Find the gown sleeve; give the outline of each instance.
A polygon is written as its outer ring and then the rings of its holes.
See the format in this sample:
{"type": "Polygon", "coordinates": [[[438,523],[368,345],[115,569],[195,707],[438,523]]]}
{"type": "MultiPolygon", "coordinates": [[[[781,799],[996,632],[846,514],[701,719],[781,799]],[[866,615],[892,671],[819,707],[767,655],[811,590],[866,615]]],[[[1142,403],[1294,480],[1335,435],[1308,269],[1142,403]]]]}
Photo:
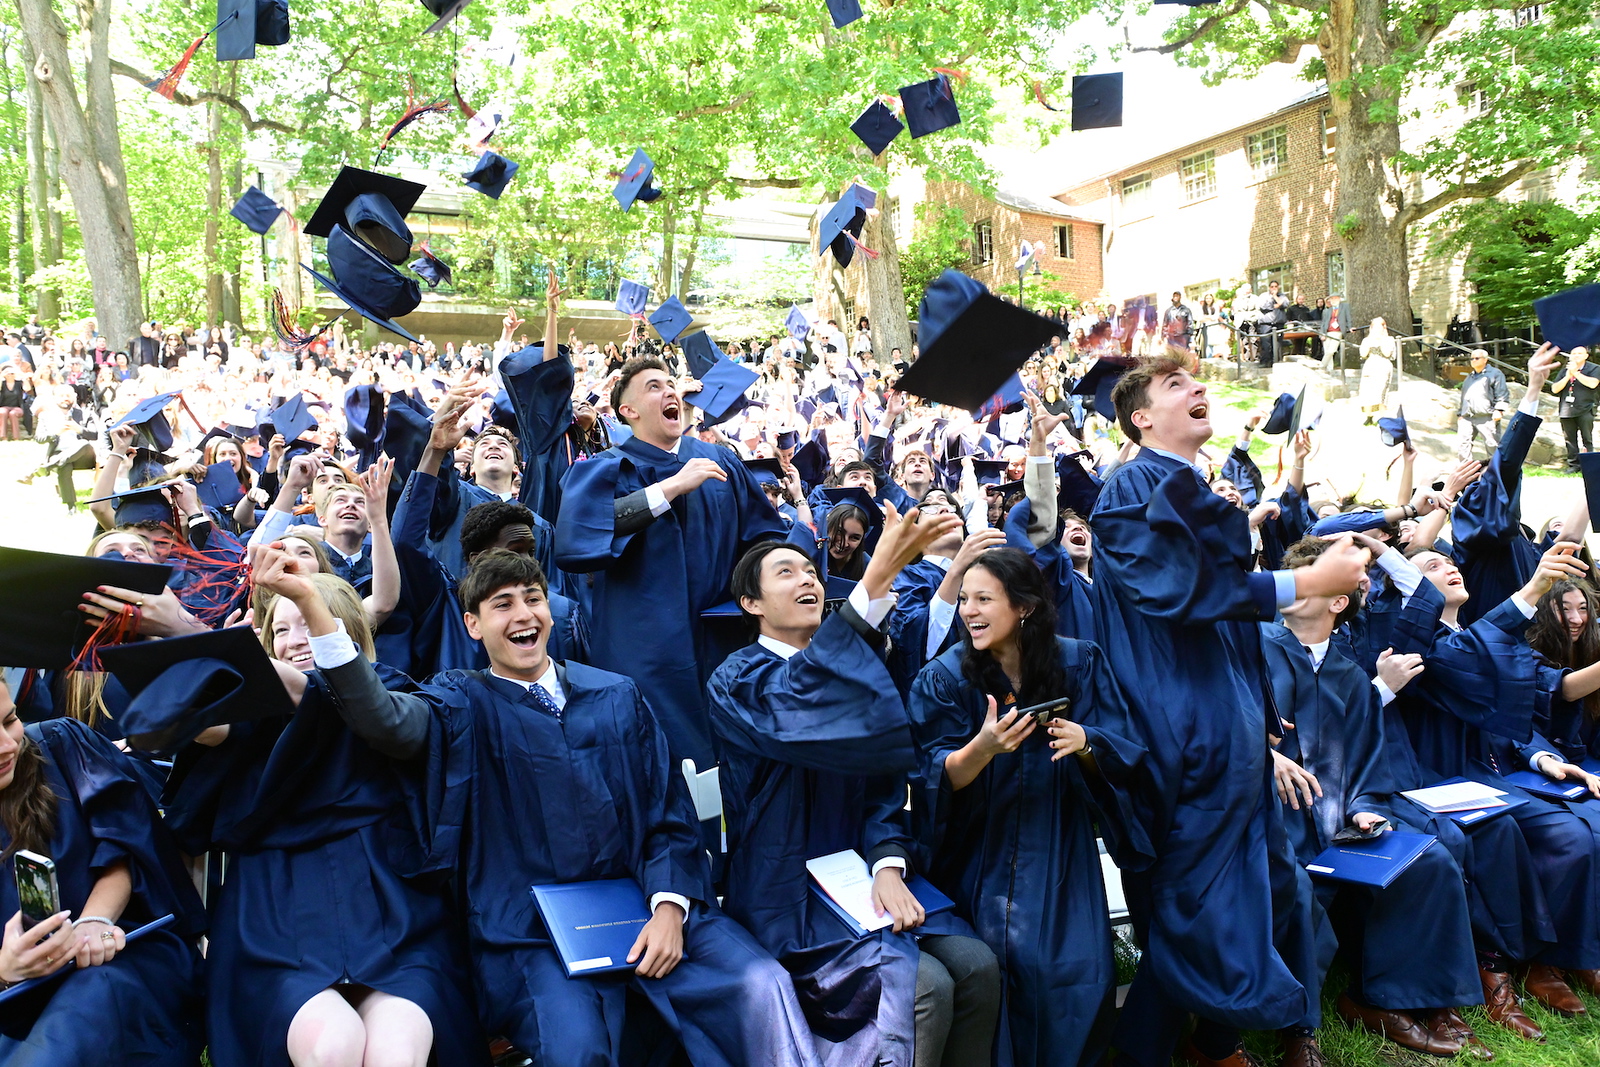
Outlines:
{"type": "Polygon", "coordinates": [[[563,504],[556,523],[556,562],[564,571],[582,573],[607,569],[619,558],[637,534],[618,532],[616,524],[616,501],[620,495],[618,487],[623,474],[623,457],[613,449],[570,468],[562,483],[563,504]]]}
{"type": "Polygon", "coordinates": [[[1466,629],[1438,637],[1425,661],[1424,671],[1407,686],[1419,686],[1430,701],[1465,722],[1487,732],[1520,741],[1530,737],[1542,697],[1537,684],[1537,661],[1523,638],[1529,620],[1510,602],[1500,605],[1466,629]]]}
{"type": "Polygon", "coordinates": [[[1101,650],[1091,643],[1079,641],[1077,674],[1078,696],[1071,715],[1084,729],[1092,754],[1090,767],[1079,761],[1088,798],[1100,813],[1099,829],[1118,868],[1137,871],[1148,867],[1157,856],[1148,831],[1158,798],[1151,797],[1152,781],[1144,772],[1145,749],[1135,739],[1138,733],[1130,718],[1126,697],[1101,650]]]}
{"type": "Polygon", "coordinates": [[[918,675],[912,686],[908,709],[917,750],[917,778],[913,781],[914,807],[922,812],[919,846],[925,855],[937,854],[940,850],[952,811],[954,792],[945,773],[946,758],[967,744],[976,733],[967,704],[968,696],[964,682],[950,671],[948,657],[940,657],[927,665],[918,675]]]}

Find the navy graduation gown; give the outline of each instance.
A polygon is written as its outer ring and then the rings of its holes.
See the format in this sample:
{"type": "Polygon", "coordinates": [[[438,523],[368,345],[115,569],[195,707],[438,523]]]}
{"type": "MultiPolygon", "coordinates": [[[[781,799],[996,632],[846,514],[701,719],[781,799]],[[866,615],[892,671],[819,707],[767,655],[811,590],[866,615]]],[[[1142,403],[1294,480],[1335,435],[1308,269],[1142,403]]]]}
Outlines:
{"type": "MultiPolygon", "coordinates": [[[[916,975],[919,955],[913,936],[882,929],[857,941],[811,893],[806,860],[849,849],[859,852],[870,867],[885,856],[910,860],[911,842],[905,825],[906,773],[916,764],[905,708],[876,652],[840,613],[827,617],[807,648],[786,659],[757,643],[733,653],[714,673],[708,686],[711,714],[723,757],[720,777],[728,835],[727,880],[722,906],[790,970],[824,1063],[832,1067],[912,1064],[916,975]]],[[[965,923],[946,913],[931,916],[917,934],[973,933],[965,923]]]]}
{"type": "Polygon", "coordinates": [[[1059,636],[1092,641],[1095,636],[1090,580],[1075,569],[1071,558],[1060,541],[1060,528],[1053,538],[1041,546],[1035,546],[1027,534],[1027,527],[1031,519],[1031,504],[1025,499],[1013,506],[1004,523],[1007,547],[1017,548],[1028,554],[1040,569],[1048,587],[1053,590],[1057,609],[1056,631],[1059,636]]]}
{"type": "Polygon", "coordinates": [[[521,502],[552,523],[558,517],[561,499],[561,481],[567,469],[582,457],[574,450],[568,430],[573,424],[574,371],[566,347],[558,345],[558,358],[546,360],[544,345],[528,346],[507,357],[498,368],[515,413],[522,463],[521,502]]]}
{"type": "Polygon", "coordinates": [[[427,742],[430,865],[459,870],[480,1011],[486,1025],[543,1065],[618,1063],[627,992],[643,994],[678,1033],[696,1065],[815,1064],[809,1034],[787,973],[744,930],[717,909],[686,784],[637,685],[621,676],[575,663],[557,667],[566,702],[559,718],[540,708],[522,686],[484,673],[451,671],[432,679],[426,691],[439,702],[427,742]],[[531,885],[625,877],[637,880],[647,897],[666,891],[691,899],[683,962],[663,979],[644,979],[631,973],[568,979],[528,892],[531,885]]]}
{"type": "Polygon", "coordinates": [[[963,790],[953,790],[945,773],[945,759],[976,736],[986,716],[986,696],[961,673],[962,647],[950,649],[925,667],[914,684],[909,705],[919,769],[913,780],[914,816],[925,876],[948,895],[997,956],[1004,978],[996,1063],[1002,1067],[1099,1063],[1109,1042],[1116,984],[1101,864],[1095,840],[1096,821],[1113,856],[1148,862],[1150,849],[1130,796],[1142,787],[1144,751],[1132,737],[1123,695],[1099,650],[1090,644],[1057,638],[1073,709],[1066,715],[1083,726],[1095,757],[1092,771],[1075,757],[1056,762],[1041,729],[1015,753],[998,756],[963,790]]]}
{"type": "MultiPolygon", "coordinates": [[[[345,728],[319,675],[311,674],[307,691],[292,717],[233,723],[227,740],[214,748],[192,744],[180,752],[169,787],[168,818],[190,855],[217,848],[228,852],[227,875],[214,902],[207,974],[210,1056],[215,1066],[289,1064],[285,1038],[294,1014],[318,991],[341,984],[361,985],[413,1001],[426,1012],[433,1026],[435,1055],[440,1066],[486,1063],[486,1046],[467,995],[466,961],[442,884],[425,876],[415,811],[420,768],[397,763],[377,753],[345,728]]],[[[390,690],[410,688],[409,680],[379,666],[379,675],[390,690]]]]}
{"type": "MultiPolygon", "coordinates": [[[[946,569],[931,560],[923,559],[904,568],[892,584],[897,599],[888,619],[890,644],[887,659],[888,672],[902,698],[908,696],[916,675],[928,661],[927,646],[930,607],[947,573],[946,569]]],[[[935,654],[942,653],[960,642],[964,627],[957,611],[935,654]]]]}
{"type": "Polygon", "coordinates": [[[1454,558],[1471,597],[1461,610],[1458,618],[1465,626],[1502,603],[1524,585],[1537,568],[1540,551],[1523,529],[1520,500],[1522,469],[1542,420],[1519,411],[1513,415],[1483,475],[1463,491],[1451,514],[1454,558]]]}
{"type": "MultiPolygon", "coordinates": [[[[115,862],[127,862],[134,892],[118,923],[126,931],[171,913],[176,924],[147,935],[102,966],[67,970],[61,980],[0,1006],[0,1063],[21,1065],[140,1064],[185,1067],[198,1064],[204,1037],[200,957],[193,940],[205,929],[205,914],[174,844],[128,758],[106,740],[76,720],[56,719],[27,727],[27,738],[44,755],[44,783],[58,798],[53,836],[45,851],[55,862],[61,906],[80,916],[98,878],[115,862]]],[[[13,864],[9,858],[0,874],[0,910],[8,919],[20,909],[13,864]]],[[[0,852],[11,848],[11,837],[0,828],[0,852]]]]}
{"type": "Polygon", "coordinates": [[[675,456],[634,438],[570,469],[563,484],[564,503],[557,530],[556,555],[561,567],[576,573],[593,572],[590,642],[594,665],[632,677],[646,693],[676,755],[706,768],[716,763],[703,689],[714,663],[708,662],[701,612],[729,599],[728,580],[742,552],[757,541],[786,538],[785,527],[752,474],[729,451],[685,436],[675,456]],[[711,480],[672,501],[669,509],[636,534],[616,534],[614,502],[676,473],[691,458],[711,459],[727,472],[727,481],[711,480]]]}
{"type": "MultiPolygon", "coordinates": [[[[1378,694],[1364,670],[1331,645],[1319,669],[1313,667],[1310,654],[1291,631],[1278,624],[1262,624],[1264,650],[1279,713],[1294,726],[1280,742],[1279,751],[1318,777],[1323,796],[1296,811],[1283,804],[1281,813],[1299,862],[1304,866],[1332,844],[1334,836],[1360,811],[1394,817],[1386,802],[1394,790],[1383,742],[1383,722],[1378,694]]],[[[1338,902],[1359,921],[1345,946],[1354,964],[1351,993],[1359,1003],[1394,1009],[1422,1008],[1482,1002],[1462,871],[1448,850],[1436,842],[1386,889],[1374,890],[1325,882],[1313,883],[1325,909],[1338,902]]]]}
{"type": "Polygon", "coordinates": [[[1293,862],[1281,825],[1268,757],[1266,701],[1261,678],[1258,620],[1273,610],[1272,577],[1251,573],[1246,515],[1209,491],[1192,467],[1145,450],[1110,475],[1092,519],[1096,576],[1092,591],[1098,643],[1126,691],[1154,787],[1146,821],[1157,858],[1140,869],[1119,859],[1137,927],[1147,925],[1146,950],[1116,1038],[1120,1050],[1145,1062],[1164,1062],[1177,1038],[1175,1013],[1190,1011],[1244,1029],[1274,1029],[1298,1023],[1315,1026],[1317,999],[1296,975],[1314,976],[1316,951],[1305,944],[1312,919],[1291,916],[1305,873],[1293,862]],[[1298,960],[1292,971],[1280,949],[1298,960]]]}

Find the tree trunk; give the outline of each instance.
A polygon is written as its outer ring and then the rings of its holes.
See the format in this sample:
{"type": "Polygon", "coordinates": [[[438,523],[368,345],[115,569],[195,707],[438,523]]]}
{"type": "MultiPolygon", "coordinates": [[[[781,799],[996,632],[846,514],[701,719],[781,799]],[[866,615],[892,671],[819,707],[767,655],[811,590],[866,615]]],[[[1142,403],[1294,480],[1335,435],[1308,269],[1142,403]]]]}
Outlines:
{"type": "Polygon", "coordinates": [[[662,295],[661,300],[675,293],[676,221],[672,210],[670,205],[661,211],[662,241],[662,253],[659,266],[657,291],[662,295]]]}
{"type": "Polygon", "coordinates": [[[709,198],[703,194],[697,206],[693,230],[683,262],[677,286],[674,290],[681,300],[687,301],[693,272],[697,258],[698,248],[704,227],[705,212],[709,198]]]}
{"type": "MultiPolygon", "coordinates": [[[[53,210],[50,188],[43,99],[40,87],[33,73],[33,52],[25,37],[20,40],[21,59],[26,72],[27,100],[25,135],[27,162],[28,201],[32,218],[32,251],[35,271],[53,266],[60,260],[61,242],[58,214],[53,210]]],[[[42,323],[54,325],[59,315],[59,291],[46,287],[34,292],[34,308],[42,323]]]]}
{"type": "Polygon", "coordinates": [[[32,68],[61,156],[62,175],[71,194],[83,240],[83,253],[91,278],[98,329],[113,346],[125,345],[136,335],[142,312],[139,269],[125,174],[116,124],[116,104],[109,63],[109,0],[80,0],[78,10],[86,22],[88,53],[85,58],[87,111],[79,102],[67,46],[68,32],[49,0],[16,0],[23,31],[36,57],[32,68]]]}
{"type": "MultiPolygon", "coordinates": [[[[219,327],[223,317],[224,281],[222,271],[222,257],[218,239],[222,197],[222,162],[220,141],[222,130],[222,108],[214,103],[206,104],[208,125],[206,214],[203,232],[204,259],[206,264],[206,323],[219,327]]],[[[213,92],[220,88],[220,76],[214,72],[212,80],[213,92]]]]}
{"type": "MultiPolygon", "coordinates": [[[[11,237],[9,245],[9,274],[19,307],[25,303],[24,287],[27,274],[27,219],[26,180],[19,182],[12,190],[11,237]]],[[[22,114],[21,109],[17,107],[16,88],[9,37],[0,41],[0,74],[3,74],[5,98],[9,107],[7,112],[11,119],[8,132],[12,145],[25,144],[25,131],[18,123],[18,116],[22,114]]]]}
{"type": "Polygon", "coordinates": [[[1371,115],[1398,116],[1398,98],[1377,73],[1396,63],[1396,49],[1384,0],[1329,0],[1329,15],[1317,42],[1326,67],[1332,116],[1336,129],[1337,200],[1334,221],[1344,252],[1348,288],[1342,317],[1347,330],[1381,315],[1395,335],[1410,335],[1412,322],[1405,223],[1402,216],[1406,196],[1393,163],[1401,148],[1398,119],[1371,115]]]}
{"type": "MultiPolygon", "coordinates": [[[[879,253],[878,259],[865,258],[868,306],[874,358],[886,366],[895,347],[908,359],[911,351],[911,334],[893,221],[895,206],[887,193],[886,189],[879,192],[879,210],[868,213],[861,240],[865,246],[879,253]]],[[[852,332],[855,324],[840,324],[852,332]]]]}

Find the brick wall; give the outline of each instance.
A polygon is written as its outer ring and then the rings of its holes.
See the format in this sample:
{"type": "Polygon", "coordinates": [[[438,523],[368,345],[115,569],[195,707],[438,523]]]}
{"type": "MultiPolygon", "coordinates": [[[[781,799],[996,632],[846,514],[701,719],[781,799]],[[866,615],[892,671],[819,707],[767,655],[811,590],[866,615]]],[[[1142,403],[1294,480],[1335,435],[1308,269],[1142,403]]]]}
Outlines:
{"type": "Polygon", "coordinates": [[[1068,216],[1064,208],[1060,215],[1029,212],[982,195],[962,183],[929,182],[926,193],[927,200],[960,208],[966,217],[969,233],[978,222],[991,222],[993,258],[985,264],[965,264],[961,269],[1000,294],[1014,297],[1018,286],[1014,266],[1022,239],[1044,244],[1045,252],[1038,258],[1041,270],[1057,277],[1047,285],[1050,290],[1088,300],[1098,296],[1102,288],[1100,226],[1096,223],[1068,216]],[[1072,257],[1058,256],[1055,227],[1070,226],[1072,237],[1072,257]]]}

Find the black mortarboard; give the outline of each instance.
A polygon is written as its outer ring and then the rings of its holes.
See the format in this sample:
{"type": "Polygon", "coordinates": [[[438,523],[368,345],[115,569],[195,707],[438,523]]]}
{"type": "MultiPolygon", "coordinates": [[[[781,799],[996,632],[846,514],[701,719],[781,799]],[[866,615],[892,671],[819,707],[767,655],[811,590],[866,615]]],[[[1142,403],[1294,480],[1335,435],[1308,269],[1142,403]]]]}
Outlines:
{"type": "Polygon", "coordinates": [[[789,335],[796,340],[803,340],[810,331],[810,321],[797,305],[792,304],[790,310],[785,319],[785,328],[789,335]]]}
{"type": "Polygon", "coordinates": [[[1263,434],[1279,434],[1288,430],[1296,401],[1295,394],[1284,392],[1275,399],[1271,413],[1260,429],[1263,434]]]}
{"type": "Polygon", "coordinates": [[[863,17],[863,11],[859,0],[825,0],[834,28],[841,28],[863,17]]]}
{"type": "Polygon", "coordinates": [[[830,249],[840,266],[848,267],[852,259],[856,242],[851,238],[859,238],[867,218],[866,211],[855,191],[857,187],[853,185],[841,199],[832,206],[819,224],[818,231],[818,255],[830,249]]]}
{"type": "Polygon", "coordinates": [[[180,396],[180,390],[158,395],[138,402],[126,415],[111,425],[112,429],[128,424],[136,426],[140,431],[142,442],[159,451],[171,448],[173,441],[172,427],[164,415],[164,410],[172,401],[180,396]]]}
{"type": "Polygon", "coordinates": [[[1583,481],[1585,493],[1589,508],[1591,529],[1600,534],[1600,452],[1579,452],[1577,458],[1583,481]]]}
{"type": "Polygon", "coordinates": [[[425,246],[417,250],[420,257],[410,264],[410,269],[427,283],[430,289],[437,288],[438,284],[450,282],[452,275],[452,269],[425,246]]]}
{"type": "Polygon", "coordinates": [[[1600,284],[1589,284],[1541,298],[1532,303],[1546,341],[1567,352],[1576,347],[1589,347],[1600,345],[1600,284]]]}
{"type": "Polygon", "coordinates": [[[793,430],[787,430],[776,433],[774,441],[776,447],[781,450],[792,449],[797,447],[798,443],[798,432],[793,430]]]}
{"type": "Polygon", "coordinates": [[[682,338],[680,345],[690,372],[695,378],[700,379],[718,365],[723,356],[707,331],[701,330],[682,338]]]}
{"type": "Polygon", "coordinates": [[[197,494],[201,503],[223,514],[229,513],[244,495],[244,490],[231,463],[225,461],[209,465],[203,480],[197,487],[197,494]]]}
{"type": "Polygon", "coordinates": [[[692,316],[674,294],[661,304],[648,318],[650,325],[655,328],[663,341],[670,344],[676,340],[693,322],[692,316]]]}
{"type": "Polygon", "coordinates": [[[815,486],[827,477],[828,456],[824,445],[819,443],[816,439],[810,439],[797,449],[790,461],[807,485],[815,486]]]}
{"type": "Polygon", "coordinates": [[[207,431],[193,448],[203,454],[206,447],[211,441],[224,439],[232,441],[239,445],[243,445],[243,438],[228,428],[215,427],[207,431]]]}
{"type": "Polygon", "coordinates": [[[283,208],[255,186],[251,184],[230,210],[230,214],[255,233],[265,235],[283,212],[283,208]]]}
{"type": "Polygon", "coordinates": [[[295,710],[272,661],[249,626],[236,626],[170,639],[110,647],[99,652],[100,666],[115,677],[134,698],[118,717],[118,726],[134,747],[160,753],[171,753],[211,726],[255,719],[293,716],[295,710]]]}
{"type": "Polygon", "coordinates": [[[1409,433],[1402,407],[1398,407],[1394,417],[1380,417],[1377,421],[1380,437],[1384,445],[1391,447],[1398,444],[1409,444],[1409,433]]]}
{"type": "Polygon", "coordinates": [[[990,485],[999,484],[1004,478],[1009,465],[1007,461],[994,459],[976,458],[972,460],[975,475],[980,485],[990,485]]]}
{"type": "Polygon", "coordinates": [[[171,526],[175,521],[174,507],[166,491],[175,482],[168,480],[143,486],[115,495],[87,500],[87,505],[109,500],[113,506],[115,526],[123,526],[141,522],[157,522],[171,526]]]}
{"type": "Polygon", "coordinates": [[[997,298],[975,279],[948,268],[927,290],[919,309],[921,357],[899,378],[897,389],[936,402],[976,410],[1060,328],[1056,323],[997,298]]]}
{"type": "Polygon", "coordinates": [[[1009,498],[1016,494],[1025,494],[1025,484],[1022,480],[997,484],[991,487],[997,495],[1004,499],[1009,498]]]}
{"type": "Polygon", "coordinates": [[[485,151],[478,159],[473,169],[462,174],[467,186],[493,199],[498,199],[519,168],[519,164],[508,159],[493,151],[485,151]]]}
{"type": "Polygon", "coordinates": [[[432,14],[436,16],[436,21],[423,31],[425,35],[436,33],[455,18],[473,0],[422,0],[423,6],[432,14]]]}
{"type": "Polygon", "coordinates": [[[899,93],[904,111],[905,122],[914,139],[960,124],[961,120],[948,75],[940,74],[933,79],[901,87],[899,93]]]}
{"type": "Polygon", "coordinates": [[[364,468],[375,462],[378,454],[383,449],[385,413],[384,395],[376,384],[353,386],[345,391],[344,406],[346,421],[346,438],[360,452],[359,465],[364,468]]]}
{"type": "Polygon", "coordinates": [[[641,314],[647,304],[650,290],[647,285],[628,279],[621,279],[618,295],[615,305],[616,310],[629,315],[641,314]]]}
{"type": "Polygon", "coordinates": [[[893,140],[905,129],[904,125],[897,119],[892,110],[879,100],[874,100],[850,126],[851,131],[867,146],[874,156],[882,154],[893,140]]]}
{"type": "Polygon", "coordinates": [[[336,226],[327,241],[326,252],[333,278],[329,278],[303,264],[303,268],[321,284],[361,316],[394,333],[411,340],[417,339],[393,320],[414,311],[421,301],[420,288],[415,280],[402,275],[368,244],[352,236],[341,226],[336,226]]]}
{"type": "Polygon", "coordinates": [[[1117,421],[1117,410],[1110,400],[1110,392],[1128,371],[1128,364],[1119,361],[1100,358],[1090,365],[1090,370],[1083,371],[1083,377],[1072,385],[1072,394],[1076,397],[1094,397],[1094,413],[1113,422],[1117,421]]]}
{"type": "Polygon", "coordinates": [[[756,371],[723,357],[704,374],[697,376],[703,387],[701,391],[685,396],[684,400],[700,409],[707,425],[713,425],[725,419],[744,406],[744,392],[760,378],[756,371]]]}
{"type": "Polygon", "coordinates": [[[868,515],[870,526],[881,527],[885,519],[882,510],[865,489],[857,486],[829,488],[822,490],[822,496],[829,501],[830,507],[848,503],[860,508],[868,515]]]}
{"type": "Polygon", "coordinates": [[[69,666],[94,629],[78,609],[83,594],[105,584],[152,596],[162,593],[172,572],[171,566],[133,563],[123,560],[0,548],[0,662],[9,666],[60,669],[69,666]]]}
{"type": "Polygon", "coordinates": [[[256,46],[279,46],[287,43],[290,38],[288,0],[219,0],[215,33],[216,59],[220,61],[254,60],[256,46]]]}
{"type": "Polygon", "coordinates": [[[1121,72],[1100,74],[1075,76],[1073,80],[1071,111],[1071,129],[1075,131],[1099,128],[1122,126],[1123,76],[1121,72]]]}
{"type": "Polygon", "coordinates": [[[744,466],[755,477],[758,482],[776,482],[781,484],[783,480],[783,470],[781,462],[773,457],[742,460],[744,466]]]}
{"type": "Polygon", "coordinates": [[[346,166],[339,172],[303,229],[307,236],[329,237],[336,226],[341,225],[358,235],[392,263],[403,263],[409,257],[413,236],[404,219],[426,189],[424,185],[375,172],[346,166]]]}
{"type": "Polygon", "coordinates": [[[650,186],[653,173],[653,162],[643,149],[637,149],[624,169],[620,180],[612,193],[625,212],[630,210],[635,201],[652,202],[661,195],[661,191],[650,186]]]}
{"type": "Polygon", "coordinates": [[[296,394],[289,397],[268,415],[275,434],[283,435],[286,443],[293,443],[305,433],[314,430],[317,425],[317,421],[307,408],[302,394],[296,394]]]}

